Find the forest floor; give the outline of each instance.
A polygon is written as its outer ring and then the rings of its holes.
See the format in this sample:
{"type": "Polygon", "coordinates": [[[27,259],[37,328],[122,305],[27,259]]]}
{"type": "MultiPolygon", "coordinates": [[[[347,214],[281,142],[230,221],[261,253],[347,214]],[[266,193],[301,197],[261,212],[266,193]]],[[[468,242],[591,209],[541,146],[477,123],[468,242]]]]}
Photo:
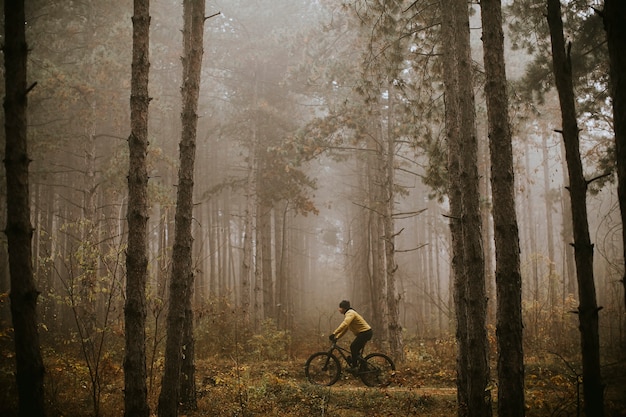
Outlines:
{"type": "MultiPolygon", "coordinates": [[[[259,357],[252,353],[238,355],[224,354],[201,358],[196,361],[197,409],[180,415],[191,417],[211,416],[238,417],[278,416],[287,417],[436,416],[456,416],[456,402],[454,350],[451,346],[428,346],[413,350],[407,350],[407,361],[398,366],[394,382],[389,388],[367,388],[361,381],[350,375],[344,375],[334,386],[326,387],[311,385],[304,376],[304,364],[310,352],[288,354],[290,359],[259,357]]],[[[584,416],[580,406],[583,388],[576,370],[562,358],[547,354],[542,356],[528,356],[526,363],[526,416],[584,416]]],[[[95,415],[88,369],[78,355],[46,349],[43,353],[46,364],[46,398],[49,417],[84,417],[95,415]]],[[[119,351],[105,355],[100,365],[100,417],[123,416],[123,373],[119,351]]],[[[603,367],[603,379],[606,384],[605,399],[607,417],[626,417],[626,363],[622,360],[603,367]]],[[[15,383],[13,373],[14,357],[7,344],[0,344],[0,417],[14,417],[16,408],[15,383]]],[[[150,405],[155,416],[162,360],[154,363],[154,369],[149,379],[150,405]]],[[[491,395],[495,417],[497,406],[497,386],[493,384],[491,395]]],[[[492,363],[492,378],[496,373],[496,366],[492,363]]]]}
{"type": "MultiPolygon", "coordinates": [[[[454,367],[442,367],[435,358],[425,358],[419,363],[408,363],[398,368],[394,384],[386,388],[369,388],[352,375],[345,375],[332,387],[322,387],[309,384],[304,375],[303,366],[304,360],[285,363],[267,361],[249,366],[222,368],[213,364],[198,367],[198,378],[202,383],[199,389],[198,410],[186,414],[191,417],[208,416],[326,416],[330,417],[423,416],[427,417],[456,416],[457,411],[454,367]]],[[[569,376],[557,363],[526,364],[526,416],[584,416],[577,393],[578,378],[569,376]]],[[[626,411],[626,365],[606,369],[603,376],[607,384],[606,403],[606,417],[625,417],[626,411]]],[[[494,411],[493,415],[497,416],[497,387],[493,385],[491,395],[494,411]]]]}

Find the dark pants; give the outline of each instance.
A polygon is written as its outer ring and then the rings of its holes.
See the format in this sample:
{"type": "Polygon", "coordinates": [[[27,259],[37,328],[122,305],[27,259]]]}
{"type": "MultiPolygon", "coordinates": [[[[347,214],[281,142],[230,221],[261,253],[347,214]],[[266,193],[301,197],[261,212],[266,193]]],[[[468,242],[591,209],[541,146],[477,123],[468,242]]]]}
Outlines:
{"type": "Polygon", "coordinates": [[[372,329],[365,331],[360,333],[356,335],[356,337],[350,346],[351,353],[353,361],[353,366],[356,366],[358,362],[357,362],[356,358],[360,357],[361,353],[365,346],[368,341],[372,339],[373,333],[372,329]]]}

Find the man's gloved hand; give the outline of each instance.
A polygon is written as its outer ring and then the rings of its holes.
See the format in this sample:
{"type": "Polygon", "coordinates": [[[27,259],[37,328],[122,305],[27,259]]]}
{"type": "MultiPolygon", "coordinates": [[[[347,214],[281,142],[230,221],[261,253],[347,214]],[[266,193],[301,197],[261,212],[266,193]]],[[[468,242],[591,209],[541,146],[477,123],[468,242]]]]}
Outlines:
{"type": "Polygon", "coordinates": [[[330,334],[329,336],[329,340],[332,342],[334,342],[336,339],[334,334],[330,334]]]}

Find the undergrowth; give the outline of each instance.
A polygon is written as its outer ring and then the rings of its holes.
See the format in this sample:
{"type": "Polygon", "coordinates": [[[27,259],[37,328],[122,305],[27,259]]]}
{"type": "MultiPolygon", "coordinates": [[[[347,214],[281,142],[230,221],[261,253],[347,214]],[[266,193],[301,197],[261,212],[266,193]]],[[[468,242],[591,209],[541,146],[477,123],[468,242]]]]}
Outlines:
{"type": "MultiPolygon", "coordinates": [[[[246,334],[231,322],[229,326],[208,314],[198,320],[196,371],[198,408],[187,417],[206,416],[282,416],[286,417],[313,416],[335,417],[384,416],[456,416],[455,369],[455,346],[453,338],[427,341],[406,338],[406,362],[397,365],[397,374],[393,385],[385,389],[366,388],[357,378],[344,375],[332,388],[310,385],[304,375],[304,364],[309,354],[328,347],[328,342],[320,337],[312,341],[307,335],[295,336],[277,328],[272,322],[265,322],[257,335],[246,334]]],[[[544,351],[527,353],[526,368],[526,417],[583,415],[579,405],[582,394],[579,359],[572,357],[565,358],[544,351]]],[[[43,352],[46,369],[45,387],[48,416],[88,417],[92,410],[88,386],[88,372],[77,351],[66,344],[48,342],[43,352]]],[[[121,349],[115,348],[103,356],[101,380],[102,396],[101,417],[121,416],[123,412],[123,378],[121,349]]],[[[0,338],[0,393],[0,416],[15,416],[16,396],[13,371],[14,359],[10,335],[2,334],[0,338]]],[[[606,385],[606,415],[611,417],[626,416],[626,365],[616,360],[602,369],[606,385]]],[[[160,381],[157,376],[149,387],[150,406],[155,414],[160,381]]],[[[163,359],[160,350],[153,365],[155,375],[162,375],[163,359]]],[[[122,346],[122,332],[110,334],[110,346],[122,346]]],[[[497,386],[494,382],[492,397],[495,411],[497,404],[497,386]]],[[[372,343],[368,350],[384,350],[372,343]]],[[[496,365],[492,363],[492,376],[495,380],[496,365]]]]}

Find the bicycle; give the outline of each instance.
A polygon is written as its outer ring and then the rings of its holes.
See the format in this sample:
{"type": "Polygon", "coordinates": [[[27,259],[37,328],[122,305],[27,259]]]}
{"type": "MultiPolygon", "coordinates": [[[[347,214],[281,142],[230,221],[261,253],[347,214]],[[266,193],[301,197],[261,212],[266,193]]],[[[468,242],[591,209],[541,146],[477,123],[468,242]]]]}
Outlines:
{"type": "MultiPolygon", "coordinates": [[[[339,357],[350,367],[348,356],[350,352],[333,341],[329,351],[323,351],[312,354],[305,363],[305,374],[309,382],[318,385],[330,386],[336,383],[340,378],[342,371],[341,363],[339,357]]],[[[370,387],[385,387],[391,384],[395,375],[395,365],[391,358],[381,353],[370,353],[364,359],[361,354],[357,359],[357,370],[351,374],[355,377],[359,377],[364,384],[370,387]]]]}

